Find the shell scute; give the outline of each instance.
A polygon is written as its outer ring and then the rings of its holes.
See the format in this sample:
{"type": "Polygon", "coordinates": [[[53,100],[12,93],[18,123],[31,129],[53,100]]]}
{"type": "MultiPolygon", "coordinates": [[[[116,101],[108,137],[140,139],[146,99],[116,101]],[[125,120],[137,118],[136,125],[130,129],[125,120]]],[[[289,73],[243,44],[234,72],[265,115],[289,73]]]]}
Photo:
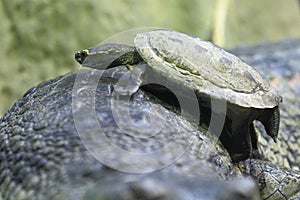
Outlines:
{"type": "Polygon", "coordinates": [[[232,54],[211,43],[189,35],[169,30],[157,30],[138,34],[135,39],[135,47],[143,59],[155,70],[163,74],[170,74],[170,69],[174,75],[172,78],[182,84],[186,83],[184,75],[188,74],[194,77],[193,80],[194,84],[187,86],[196,89],[200,94],[203,93],[217,99],[224,99],[232,103],[243,107],[266,108],[271,108],[276,106],[280,103],[278,100],[280,96],[275,88],[272,87],[267,80],[263,77],[254,69],[232,54]],[[206,87],[197,87],[197,85],[203,85],[206,87]]]}

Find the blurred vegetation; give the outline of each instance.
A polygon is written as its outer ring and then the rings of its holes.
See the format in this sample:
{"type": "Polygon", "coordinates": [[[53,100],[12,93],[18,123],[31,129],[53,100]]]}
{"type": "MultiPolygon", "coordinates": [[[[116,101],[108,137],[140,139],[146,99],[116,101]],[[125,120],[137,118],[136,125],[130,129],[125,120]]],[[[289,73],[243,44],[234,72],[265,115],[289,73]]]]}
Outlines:
{"type": "Polygon", "coordinates": [[[275,41],[287,38],[300,36],[299,27],[299,8],[296,0],[210,0],[109,0],[91,0],[87,1],[77,0],[63,0],[59,1],[41,0],[0,0],[0,45],[0,116],[19,98],[30,88],[47,79],[75,70],[80,67],[73,59],[74,52],[87,47],[96,45],[108,37],[119,32],[138,27],[163,27],[177,30],[211,40],[224,47],[233,47],[239,44],[252,44],[262,41],[275,41]]]}

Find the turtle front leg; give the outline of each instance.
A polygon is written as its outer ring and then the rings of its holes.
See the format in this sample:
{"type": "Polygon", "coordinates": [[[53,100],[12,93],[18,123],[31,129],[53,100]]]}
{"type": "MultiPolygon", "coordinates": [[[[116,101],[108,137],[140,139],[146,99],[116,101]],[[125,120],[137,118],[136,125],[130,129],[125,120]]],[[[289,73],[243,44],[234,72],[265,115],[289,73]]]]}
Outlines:
{"type": "Polygon", "coordinates": [[[232,131],[233,139],[232,137],[233,144],[230,144],[231,153],[229,150],[230,154],[234,163],[243,160],[244,160],[250,157],[259,158],[263,158],[259,151],[258,146],[258,134],[256,130],[253,122],[249,122],[248,126],[243,126],[248,128],[246,129],[248,130],[242,128],[242,127],[233,127],[232,131]]]}
{"type": "Polygon", "coordinates": [[[251,140],[251,146],[252,148],[251,157],[258,158],[262,158],[262,156],[259,151],[258,146],[258,134],[253,122],[251,122],[250,124],[249,122],[249,126],[248,130],[251,140]]]}

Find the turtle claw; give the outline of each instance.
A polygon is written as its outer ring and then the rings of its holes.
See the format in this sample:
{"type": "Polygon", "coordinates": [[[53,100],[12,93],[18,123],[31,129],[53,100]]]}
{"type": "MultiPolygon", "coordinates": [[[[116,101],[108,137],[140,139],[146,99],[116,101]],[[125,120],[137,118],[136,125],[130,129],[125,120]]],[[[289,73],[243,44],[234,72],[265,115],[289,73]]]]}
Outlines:
{"type": "Polygon", "coordinates": [[[277,138],[279,130],[280,116],[280,112],[278,106],[275,106],[277,107],[265,109],[264,113],[258,120],[263,124],[268,135],[272,137],[275,143],[277,143],[277,138]]]}
{"type": "Polygon", "coordinates": [[[245,160],[250,157],[248,156],[250,155],[248,155],[241,153],[235,153],[237,154],[232,154],[231,157],[233,163],[237,163],[241,161],[245,160]]]}

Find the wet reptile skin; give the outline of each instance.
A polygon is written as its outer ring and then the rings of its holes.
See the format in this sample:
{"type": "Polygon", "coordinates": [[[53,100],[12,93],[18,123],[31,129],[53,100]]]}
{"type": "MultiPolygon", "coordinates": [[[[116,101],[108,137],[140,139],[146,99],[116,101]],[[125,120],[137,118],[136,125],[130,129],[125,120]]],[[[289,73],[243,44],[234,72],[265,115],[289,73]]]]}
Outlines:
{"type": "MultiPolygon", "coordinates": [[[[266,134],[258,134],[262,152],[271,161],[288,168],[292,168],[299,171],[300,161],[300,83],[300,40],[287,40],[280,43],[277,43],[265,45],[264,44],[250,48],[241,47],[234,50],[233,52],[242,58],[246,62],[255,68],[271,82],[280,92],[284,100],[280,107],[281,113],[281,119],[278,140],[278,144],[275,143],[266,136],[266,134]]],[[[263,133],[262,129],[259,130],[263,133]]]]}
{"type": "MultiPolygon", "coordinates": [[[[85,113],[80,110],[80,106],[88,106],[88,100],[91,94],[90,85],[98,82],[97,70],[85,71],[89,81],[84,81],[79,85],[83,86],[76,95],[83,99],[84,104],[76,104],[72,111],[72,93],[76,73],[72,73],[41,84],[26,93],[1,120],[0,138],[1,150],[0,158],[1,168],[0,172],[1,194],[3,199],[31,199],[35,196],[39,199],[79,199],[85,196],[102,197],[114,199],[117,191],[129,199],[153,199],[175,199],[190,199],[190,195],[197,199],[204,195],[209,199],[221,199],[217,196],[221,194],[228,199],[237,198],[241,196],[247,199],[257,199],[257,191],[254,182],[248,179],[242,179],[234,185],[235,179],[241,177],[240,173],[231,162],[228,154],[215,138],[205,135],[187,121],[177,115],[173,108],[153,97],[147,95],[141,91],[134,95],[130,104],[122,106],[121,110],[127,108],[131,109],[131,114],[138,124],[147,122],[147,111],[151,106],[157,114],[152,122],[156,123],[166,118],[165,127],[158,136],[146,140],[137,138],[127,134],[123,134],[122,130],[115,124],[110,105],[112,98],[112,89],[116,81],[113,77],[123,75],[127,67],[120,68],[108,70],[100,81],[97,90],[96,110],[99,121],[108,138],[116,145],[126,150],[143,153],[158,149],[176,135],[178,143],[175,149],[157,158],[153,165],[163,163],[176,150],[181,148],[186,138],[194,138],[193,142],[187,149],[185,154],[169,166],[151,174],[138,175],[121,172],[105,166],[95,159],[85,148],[77,134],[74,122],[74,115],[79,112],[80,120],[91,133],[97,125],[92,119],[85,117],[85,113]],[[111,193],[97,189],[98,184],[104,188],[105,182],[110,185],[111,193]],[[214,190],[208,191],[202,187],[204,182],[209,183],[214,190]],[[190,179],[195,186],[186,188],[180,185],[191,184],[190,179]],[[237,188],[241,183],[245,184],[245,191],[237,188]],[[224,182],[234,180],[232,185],[224,182]],[[174,188],[179,188],[177,192],[173,193],[174,188]],[[198,191],[197,185],[204,189],[198,191]],[[149,186],[148,181],[153,182],[149,186]],[[146,116],[141,111],[146,112],[146,116]]],[[[110,159],[121,166],[124,158],[119,155],[112,155],[110,159]]],[[[144,160],[138,161],[143,165],[144,160]]],[[[139,134],[134,131],[130,134],[139,134]]]]}
{"type": "MultiPolygon", "coordinates": [[[[154,104],[158,105],[160,111],[164,110],[171,115],[169,123],[175,131],[181,132],[183,137],[190,136],[195,138],[195,142],[183,157],[174,164],[155,173],[140,177],[114,170],[101,164],[90,155],[82,144],[76,132],[71,105],[74,79],[76,74],[72,73],[43,83],[32,89],[10,109],[0,121],[0,184],[1,198],[5,199],[28,198],[37,197],[41,198],[72,199],[82,196],[89,198],[99,197],[109,199],[113,199],[117,193],[128,199],[137,199],[143,197],[161,199],[181,199],[195,197],[200,200],[204,190],[206,196],[201,198],[212,199],[220,199],[216,194],[222,188],[224,198],[232,199],[238,196],[244,199],[258,199],[252,182],[247,179],[242,179],[238,182],[224,183],[224,181],[238,178],[240,172],[231,162],[228,154],[221,145],[214,143],[211,136],[207,136],[200,131],[189,131],[193,126],[188,122],[177,115],[175,110],[152,96],[140,91],[134,97],[135,105],[144,108],[154,104]],[[209,175],[208,181],[211,187],[203,189],[203,183],[208,180],[203,178],[203,174],[209,175]],[[95,189],[97,185],[104,187],[103,191],[95,189]],[[182,185],[191,185],[195,187],[186,187],[182,185]],[[242,191],[236,190],[242,187],[242,191]]],[[[288,121],[283,123],[281,119],[279,139],[284,145],[280,148],[276,145],[271,149],[272,141],[264,144],[261,138],[262,150],[267,158],[271,150],[277,159],[277,163],[252,159],[240,164],[240,168],[247,175],[251,175],[258,180],[261,194],[266,199],[299,199],[299,193],[300,187],[299,172],[279,167],[285,164],[279,160],[288,160],[289,165],[297,170],[299,163],[296,159],[288,158],[288,154],[296,155],[299,150],[295,142],[284,139],[284,133],[290,137],[298,138],[299,117],[298,113],[292,113],[297,109],[289,109],[288,102],[284,101],[282,108],[282,116],[288,121]],[[287,150],[286,154],[274,153],[280,150],[287,150]],[[294,144],[297,148],[289,148],[294,144]],[[290,123],[294,126],[285,126],[290,123]]],[[[107,103],[110,99],[111,88],[115,81],[110,78],[108,73],[108,77],[102,80],[97,92],[98,98],[96,110],[105,122],[111,121],[110,112],[107,103]]],[[[110,123],[104,123],[108,131],[108,137],[117,144],[130,149],[142,150],[139,146],[131,146],[131,138],[123,135],[110,123]]],[[[287,80],[289,88],[296,88],[287,92],[291,95],[290,108],[297,104],[296,100],[292,98],[294,93],[299,95],[296,84],[287,80]]],[[[283,56],[274,57],[286,64],[296,62],[288,62],[288,53],[283,56]]],[[[89,96],[89,91],[81,93],[83,97],[89,96]]],[[[279,75],[275,73],[274,78],[269,79],[274,82],[279,75]]],[[[262,59],[257,65],[262,65],[266,61],[262,59]]],[[[286,69],[287,65],[282,64],[281,69],[286,69]]],[[[142,140],[145,148],[148,142],[142,140]]],[[[292,67],[292,77],[296,74],[292,67]]],[[[256,59],[248,55],[249,60],[256,59]]],[[[136,115],[143,119],[138,111],[136,115]]],[[[90,75],[93,81],[93,70],[90,75]]],[[[285,51],[278,47],[277,51],[285,51]]],[[[282,93],[284,99],[288,96],[282,93]]],[[[271,72],[278,69],[271,68],[271,72]]],[[[146,148],[141,151],[150,150],[146,148]]]]}
{"type": "MultiPolygon", "coordinates": [[[[300,76],[300,40],[287,40],[279,43],[269,44],[263,44],[253,47],[243,47],[237,48],[232,52],[239,56],[246,62],[255,68],[263,75],[278,89],[284,100],[280,107],[281,119],[277,144],[270,140],[266,134],[265,134],[261,125],[257,124],[258,129],[262,134],[258,134],[259,137],[260,149],[266,158],[272,162],[275,167],[282,166],[288,169],[293,169],[299,174],[300,158],[300,76]]],[[[296,184],[296,181],[300,179],[299,175],[288,178],[287,173],[286,176],[277,177],[276,182],[285,182],[286,185],[293,185],[294,189],[300,191],[300,186],[296,184]]],[[[273,180],[276,179],[276,173],[272,172],[272,168],[264,166],[264,170],[259,167],[252,170],[252,174],[258,175],[262,171],[266,172],[268,177],[273,180]]],[[[281,193],[277,191],[275,191],[272,187],[267,190],[274,193],[274,198],[281,193]]],[[[300,199],[300,192],[294,196],[289,199],[300,199]]],[[[286,199],[282,196],[279,196],[278,199],[286,199]]],[[[282,190],[286,191],[290,190],[283,187],[282,190]]],[[[284,194],[286,192],[282,191],[280,192],[284,194]]]]}

